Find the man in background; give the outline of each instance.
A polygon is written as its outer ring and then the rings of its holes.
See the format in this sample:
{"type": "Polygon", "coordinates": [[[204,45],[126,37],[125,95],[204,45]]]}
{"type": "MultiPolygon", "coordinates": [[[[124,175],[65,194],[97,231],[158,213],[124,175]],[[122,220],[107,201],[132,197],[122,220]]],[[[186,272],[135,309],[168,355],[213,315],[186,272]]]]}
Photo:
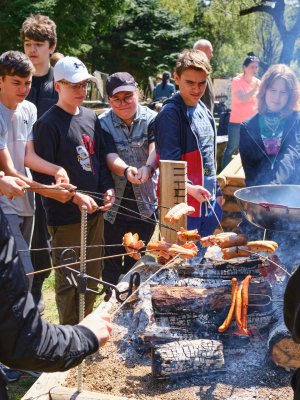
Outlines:
{"type": "MultiPolygon", "coordinates": [[[[215,98],[213,84],[212,80],[210,76],[208,76],[206,89],[201,99],[201,100],[206,106],[210,111],[213,115],[214,106],[214,102],[215,98]]],[[[199,50],[205,53],[209,61],[212,59],[213,55],[213,48],[211,42],[205,39],[201,39],[194,43],[193,47],[195,50],[199,50]]]]}

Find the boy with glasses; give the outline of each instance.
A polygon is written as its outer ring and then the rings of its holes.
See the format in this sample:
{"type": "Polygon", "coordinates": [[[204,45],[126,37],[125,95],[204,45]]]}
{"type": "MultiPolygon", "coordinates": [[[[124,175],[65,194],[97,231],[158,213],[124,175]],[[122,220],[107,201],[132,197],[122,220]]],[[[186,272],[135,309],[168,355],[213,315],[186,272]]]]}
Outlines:
{"type": "MultiPolygon", "coordinates": [[[[121,249],[110,245],[122,243],[122,238],[126,232],[138,233],[141,239],[147,243],[150,239],[155,229],[155,215],[157,206],[156,191],[157,178],[155,173],[156,165],[156,158],[154,136],[151,127],[156,113],[147,107],[138,104],[139,92],[134,78],[128,72],[119,72],[109,76],[106,82],[106,89],[109,99],[111,109],[99,116],[101,126],[106,147],[106,158],[108,166],[112,173],[116,189],[116,201],[114,207],[105,216],[105,244],[109,246],[105,247],[105,256],[111,256],[119,254],[121,249]]],[[[105,260],[103,274],[103,280],[114,284],[118,282],[119,276],[128,272],[135,262],[133,258],[125,256],[123,261],[121,256],[105,260]]]]}
{"type": "MultiPolygon", "coordinates": [[[[95,113],[90,109],[81,106],[86,94],[89,81],[97,81],[95,77],[89,74],[84,64],[75,57],[65,57],[58,61],[54,68],[55,89],[57,90],[59,98],[57,104],[53,107],[37,121],[34,131],[35,145],[36,152],[44,159],[50,162],[56,161],[67,170],[71,182],[79,189],[70,203],[62,204],[43,197],[43,204],[45,208],[48,228],[51,235],[53,248],[72,248],[80,245],[81,222],[80,208],[85,205],[89,214],[88,218],[87,243],[89,247],[87,251],[87,259],[99,259],[103,254],[103,217],[100,211],[106,211],[111,207],[114,200],[114,184],[106,165],[103,152],[104,146],[99,122],[95,113]],[[104,205],[99,207],[95,199],[79,191],[92,191],[104,200],[104,205]]],[[[55,269],[55,282],[56,300],[61,324],[76,324],[78,320],[78,312],[79,296],[76,288],[69,285],[64,269],[55,269]]],[[[102,263],[100,259],[96,261],[87,263],[87,274],[99,279],[101,275],[102,263]]],[[[92,311],[95,299],[95,294],[86,293],[86,315],[92,311]]],[[[52,254],[52,261],[55,266],[60,265],[60,257],[63,250],[53,249],[52,254]]],[[[36,179],[44,183],[51,183],[51,177],[44,175],[37,174],[36,179]]],[[[97,290],[97,283],[89,280],[89,288],[97,290]]]]}

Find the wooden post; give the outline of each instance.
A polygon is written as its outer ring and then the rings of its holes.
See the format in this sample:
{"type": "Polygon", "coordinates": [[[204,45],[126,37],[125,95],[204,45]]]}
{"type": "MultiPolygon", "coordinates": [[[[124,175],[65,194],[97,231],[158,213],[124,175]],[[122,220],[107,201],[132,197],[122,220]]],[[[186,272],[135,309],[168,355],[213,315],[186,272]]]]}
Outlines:
{"type": "Polygon", "coordinates": [[[160,204],[163,206],[160,211],[160,223],[176,229],[172,230],[161,226],[161,235],[169,242],[176,243],[177,239],[176,232],[181,226],[186,228],[186,215],[176,224],[174,225],[169,224],[164,221],[164,217],[168,211],[166,207],[170,208],[177,204],[187,201],[187,190],[186,186],[187,176],[187,161],[160,160],[160,204]]]}

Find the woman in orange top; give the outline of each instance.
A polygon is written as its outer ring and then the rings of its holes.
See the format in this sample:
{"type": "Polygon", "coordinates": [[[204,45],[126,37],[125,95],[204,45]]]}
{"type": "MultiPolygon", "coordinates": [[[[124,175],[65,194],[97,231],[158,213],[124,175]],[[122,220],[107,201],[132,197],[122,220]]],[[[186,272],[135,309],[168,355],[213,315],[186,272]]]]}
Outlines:
{"type": "Polygon", "coordinates": [[[256,97],[260,84],[260,80],[256,76],[259,65],[259,59],[253,55],[248,55],[243,63],[243,73],[233,78],[231,92],[232,90],[232,104],[230,118],[228,128],[228,142],[223,156],[222,165],[222,169],[231,161],[232,155],[238,151],[240,135],[240,124],[247,119],[253,116],[257,112],[256,103],[256,97]]]}

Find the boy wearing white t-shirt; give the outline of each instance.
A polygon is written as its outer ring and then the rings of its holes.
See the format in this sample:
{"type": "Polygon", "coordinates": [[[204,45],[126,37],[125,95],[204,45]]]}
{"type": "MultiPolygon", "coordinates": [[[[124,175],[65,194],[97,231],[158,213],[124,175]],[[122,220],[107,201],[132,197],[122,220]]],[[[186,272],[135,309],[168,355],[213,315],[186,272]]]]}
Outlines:
{"type": "MultiPolygon", "coordinates": [[[[25,99],[30,90],[32,77],[34,70],[33,64],[25,54],[17,51],[7,51],[0,56],[0,170],[4,171],[6,175],[14,176],[20,178],[36,192],[63,202],[70,200],[75,195],[67,190],[53,190],[53,188],[61,188],[60,183],[69,181],[65,170],[40,158],[34,151],[32,133],[32,127],[36,120],[36,107],[25,99]],[[26,167],[54,176],[58,185],[54,186],[40,184],[33,181],[26,167]]],[[[18,250],[29,250],[34,210],[34,200],[32,191],[26,191],[24,196],[9,199],[5,196],[0,197],[0,205],[7,218],[11,230],[15,238],[18,250]]],[[[29,252],[23,251],[20,254],[26,274],[33,271],[29,252]]],[[[70,185],[64,183],[63,188],[72,189],[70,185]]],[[[30,286],[33,279],[29,279],[30,286]]]]}

